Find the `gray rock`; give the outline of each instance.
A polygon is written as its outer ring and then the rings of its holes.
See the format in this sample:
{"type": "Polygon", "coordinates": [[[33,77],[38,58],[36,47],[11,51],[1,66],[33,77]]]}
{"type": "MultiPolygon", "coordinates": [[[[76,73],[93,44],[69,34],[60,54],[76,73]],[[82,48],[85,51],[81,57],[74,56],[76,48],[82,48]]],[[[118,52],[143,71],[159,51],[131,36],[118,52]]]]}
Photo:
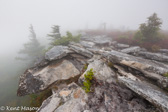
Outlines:
{"type": "Polygon", "coordinates": [[[22,96],[27,94],[36,93],[46,89],[46,88],[50,86],[54,83],[56,83],[58,86],[61,81],[63,82],[61,83],[71,80],[76,77],[78,77],[80,73],[78,69],[70,62],[66,60],[64,60],[64,61],[58,64],[58,63],[46,66],[46,67],[40,70],[38,70],[34,71],[30,69],[23,75],[20,78],[19,86],[18,91],[18,96],[22,96]]]}
{"type": "Polygon", "coordinates": [[[93,48],[95,45],[95,43],[86,41],[81,41],[80,44],[86,48],[93,48]]]}
{"type": "Polygon", "coordinates": [[[56,96],[58,95],[54,94],[48,98],[44,101],[43,102],[39,109],[38,108],[37,112],[53,112],[55,109],[56,111],[56,108],[60,105],[61,101],[61,98],[60,98],[56,96]]]}
{"type": "Polygon", "coordinates": [[[163,76],[162,76],[163,74],[168,72],[168,65],[162,63],[149,60],[145,59],[143,59],[139,57],[132,56],[127,54],[112,50],[111,52],[107,52],[103,54],[106,57],[111,61],[114,63],[119,63],[117,64],[125,65],[132,68],[142,72],[146,77],[159,81],[160,80],[162,80],[163,76]]]}
{"type": "Polygon", "coordinates": [[[113,82],[115,82],[115,79],[114,79],[116,76],[115,72],[111,70],[111,68],[106,65],[103,61],[104,60],[95,60],[89,64],[86,71],[80,76],[79,81],[81,84],[84,80],[84,74],[86,74],[88,70],[89,71],[91,69],[93,69],[94,73],[94,77],[98,80],[110,83],[113,82]]]}
{"type": "Polygon", "coordinates": [[[126,44],[122,44],[118,43],[116,47],[119,49],[122,49],[130,47],[130,46],[126,44]]]}
{"type": "Polygon", "coordinates": [[[158,61],[163,62],[168,62],[168,56],[158,53],[144,52],[140,51],[142,52],[138,52],[138,55],[145,58],[158,61]]]}
{"type": "Polygon", "coordinates": [[[80,88],[77,84],[73,83],[72,83],[69,85],[65,88],[64,88],[58,92],[53,94],[51,97],[44,101],[38,112],[83,112],[85,109],[87,99],[87,95],[84,91],[84,90],[80,88]],[[58,104],[59,102],[59,106],[58,104]],[[48,111],[45,111],[46,110],[48,111]]]}
{"type": "Polygon", "coordinates": [[[69,48],[65,46],[60,46],[62,45],[58,46],[55,46],[52,48],[47,52],[46,51],[45,58],[46,59],[50,61],[60,59],[66,56],[67,54],[67,53],[71,52],[67,49],[69,48]]]}
{"type": "Polygon", "coordinates": [[[109,46],[111,43],[112,39],[111,38],[104,35],[100,36],[96,36],[90,37],[81,38],[86,41],[95,43],[97,46],[109,46]]]}
{"type": "Polygon", "coordinates": [[[168,54],[168,49],[160,49],[159,51],[162,53],[164,53],[168,54]]]}
{"type": "Polygon", "coordinates": [[[69,45],[70,49],[76,52],[77,53],[87,57],[90,58],[93,56],[92,52],[91,52],[84,48],[77,46],[73,45],[69,45]]]}
{"type": "Polygon", "coordinates": [[[86,108],[92,112],[133,112],[142,111],[146,112],[151,111],[155,111],[156,109],[152,107],[151,109],[150,105],[151,107],[151,104],[147,104],[144,100],[145,99],[140,98],[139,96],[135,96],[133,92],[129,89],[125,87],[119,86],[119,82],[118,84],[111,83],[107,83],[99,82],[101,84],[97,84],[95,88],[94,86],[94,93],[90,94],[88,94],[88,99],[87,103],[89,106],[89,108],[86,108]],[[148,108],[149,106],[150,108],[148,108]]]}
{"type": "Polygon", "coordinates": [[[122,49],[121,52],[129,54],[134,54],[140,51],[142,49],[138,46],[133,46],[135,47],[131,47],[124,49],[122,49]]]}
{"type": "Polygon", "coordinates": [[[144,82],[132,80],[129,78],[123,77],[119,77],[119,81],[121,81],[123,83],[129,88],[138,94],[146,99],[153,104],[159,108],[164,112],[167,112],[168,110],[168,98],[167,94],[166,94],[161,90],[157,87],[153,85],[143,81],[144,82]]]}

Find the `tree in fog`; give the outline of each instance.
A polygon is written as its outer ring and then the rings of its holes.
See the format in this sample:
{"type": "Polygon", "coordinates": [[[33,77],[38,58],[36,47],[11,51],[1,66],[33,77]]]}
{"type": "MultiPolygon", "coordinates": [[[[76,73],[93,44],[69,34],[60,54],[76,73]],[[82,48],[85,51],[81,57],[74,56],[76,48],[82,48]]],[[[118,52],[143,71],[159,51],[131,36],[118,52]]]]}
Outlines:
{"type": "Polygon", "coordinates": [[[30,33],[29,38],[30,36],[29,42],[25,43],[23,49],[22,48],[19,52],[19,54],[23,54],[25,57],[26,58],[22,57],[17,57],[17,59],[22,60],[32,61],[30,62],[34,61],[34,60],[42,55],[43,55],[43,51],[44,47],[40,45],[39,41],[37,39],[36,34],[32,25],[30,25],[29,29],[30,33]]]}
{"type": "Polygon", "coordinates": [[[56,25],[52,26],[54,27],[50,27],[52,28],[52,32],[49,34],[47,35],[49,36],[51,41],[50,43],[53,47],[55,41],[58,39],[62,38],[61,37],[59,29],[60,26],[56,25]]]}
{"type": "Polygon", "coordinates": [[[135,39],[142,41],[146,41],[155,42],[159,40],[160,39],[159,34],[159,32],[162,22],[160,18],[159,19],[156,13],[153,13],[152,15],[147,18],[148,19],[147,23],[144,23],[140,24],[139,30],[135,35],[135,39]]]}

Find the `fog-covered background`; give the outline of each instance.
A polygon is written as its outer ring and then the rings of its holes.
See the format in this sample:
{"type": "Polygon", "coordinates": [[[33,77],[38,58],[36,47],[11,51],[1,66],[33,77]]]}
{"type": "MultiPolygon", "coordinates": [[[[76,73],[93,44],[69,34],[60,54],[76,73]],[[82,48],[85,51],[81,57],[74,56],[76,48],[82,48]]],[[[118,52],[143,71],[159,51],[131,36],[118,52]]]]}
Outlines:
{"type": "Polygon", "coordinates": [[[29,31],[28,30],[29,25],[31,24],[33,25],[37,35],[37,37],[46,38],[46,34],[50,32],[52,25],[57,24],[61,26],[61,34],[67,30],[73,30],[89,28],[88,29],[96,28],[100,27],[100,24],[106,22],[107,28],[120,29],[138,29],[139,25],[145,21],[148,16],[155,12],[156,12],[163,22],[162,29],[168,30],[168,16],[167,12],[168,8],[167,6],[168,2],[167,0],[124,0],[126,1],[120,0],[0,0],[0,49],[1,53],[6,53],[10,51],[8,50],[14,49],[19,46],[24,42],[28,40],[29,31]]]}
{"type": "Polygon", "coordinates": [[[29,105],[27,101],[27,97],[21,98],[17,98],[16,94],[18,83],[19,75],[21,75],[25,69],[25,63],[14,59],[18,54],[19,50],[23,47],[23,44],[30,40],[30,36],[29,27],[32,23],[35,32],[39,40],[43,45],[48,42],[47,34],[52,31],[51,26],[54,25],[59,25],[60,29],[61,35],[64,35],[67,30],[72,32],[85,29],[97,29],[101,28],[102,23],[106,23],[106,28],[110,30],[118,29],[119,30],[137,30],[140,24],[146,22],[148,17],[155,12],[162,21],[163,23],[161,29],[164,30],[168,30],[168,0],[0,0],[0,105],[10,105],[15,106],[24,104],[29,105]]]}

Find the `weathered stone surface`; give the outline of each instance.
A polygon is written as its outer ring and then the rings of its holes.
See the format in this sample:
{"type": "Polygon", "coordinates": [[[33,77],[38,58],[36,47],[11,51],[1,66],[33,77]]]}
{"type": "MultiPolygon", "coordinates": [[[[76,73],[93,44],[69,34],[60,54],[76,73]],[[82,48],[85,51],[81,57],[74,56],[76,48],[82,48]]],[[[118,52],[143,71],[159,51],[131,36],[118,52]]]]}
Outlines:
{"type": "Polygon", "coordinates": [[[89,58],[91,58],[93,56],[92,52],[88,51],[88,50],[81,47],[76,46],[74,45],[70,45],[70,49],[76,52],[77,53],[78,53],[89,58]]]}
{"type": "Polygon", "coordinates": [[[53,94],[51,97],[44,101],[38,112],[45,112],[43,111],[48,112],[83,112],[85,109],[87,99],[87,95],[79,86],[74,83],[72,83],[69,85],[65,88],[64,88],[58,92],[53,94]],[[52,108],[52,111],[49,111],[50,109],[51,110],[52,108]],[[49,103],[47,106],[47,102],[49,103]],[[48,109],[48,111],[46,111],[44,110],[47,110],[48,109]],[[57,100],[58,102],[55,101],[57,100]],[[59,102],[59,106],[58,104],[59,102]]]}
{"type": "Polygon", "coordinates": [[[134,54],[140,51],[142,49],[138,46],[133,46],[135,47],[131,47],[124,49],[122,49],[121,52],[129,54],[134,54]]]}
{"type": "Polygon", "coordinates": [[[164,53],[168,54],[168,49],[160,49],[159,51],[162,53],[164,53]]]}
{"type": "Polygon", "coordinates": [[[155,77],[156,79],[161,78],[160,76],[165,73],[168,72],[168,65],[158,62],[145,59],[143,59],[139,57],[132,56],[127,54],[112,50],[113,51],[104,53],[104,56],[111,60],[112,62],[128,66],[129,67],[136,69],[144,73],[145,74],[149,75],[147,76],[153,75],[149,73],[153,73],[154,77],[156,75],[156,77],[155,77]],[[161,75],[158,75],[156,74],[160,74],[161,75]]]}
{"type": "Polygon", "coordinates": [[[94,72],[94,77],[98,80],[106,82],[110,82],[109,83],[116,81],[114,79],[116,76],[115,72],[111,70],[111,68],[106,65],[103,61],[104,60],[94,60],[93,62],[88,65],[87,70],[83,73],[79,79],[79,82],[82,83],[84,79],[84,74],[88,73],[86,72],[88,71],[92,68],[95,73],[94,72]]]}
{"type": "Polygon", "coordinates": [[[92,42],[99,46],[109,46],[111,43],[112,39],[111,38],[104,35],[100,36],[96,36],[90,37],[84,37],[81,39],[87,41],[92,42]]]}
{"type": "Polygon", "coordinates": [[[116,47],[119,49],[127,48],[130,47],[130,46],[126,44],[122,44],[118,43],[116,47]]]}
{"type": "Polygon", "coordinates": [[[89,110],[92,112],[135,112],[142,111],[146,112],[150,111],[154,111],[157,109],[153,108],[153,110],[150,106],[152,105],[150,104],[149,104],[141,98],[136,96],[135,95],[133,92],[125,87],[119,86],[119,84],[109,83],[100,82],[100,84],[97,84],[94,90],[94,93],[90,94],[88,94],[88,99],[87,103],[89,107],[89,108],[86,109],[89,110]],[[149,106],[150,108],[148,108],[149,106]]]}
{"type": "Polygon", "coordinates": [[[95,45],[95,43],[87,41],[81,41],[80,44],[86,48],[93,48],[95,45]]]}
{"type": "Polygon", "coordinates": [[[166,94],[161,90],[157,87],[153,85],[143,81],[144,82],[132,80],[128,78],[124,77],[120,77],[119,75],[118,79],[119,77],[119,81],[121,81],[123,83],[129,88],[138,94],[146,99],[153,104],[159,108],[164,112],[167,112],[168,110],[168,98],[167,94],[166,94]]]}
{"type": "Polygon", "coordinates": [[[66,56],[68,52],[69,54],[70,50],[69,52],[68,47],[59,45],[60,46],[55,46],[52,48],[47,52],[46,51],[45,58],[46,59],[50,61],[60,59],[66,56]]]}
{"type": "Polygon", "coordinates": [[[43,102],[41,106],[37,111],[38,112],[52,112],[59,106],[61,102],[61,98],[60,98],[56,96],[58,95],[54,94],[48,98],[43,102]]]}
{"type": "Polygon", "coordinates": [[[144,52],[140,51],[142,52],[138,52],[138,55],[148,59],[159,61],[164,62],[168,62],[168,56],[158,53],[144,52]]]}
{"type": "Polygon", "coordinates": [[[46,66],[49,62],[49,61],[45,59],[45,56],[41,56],[43,57],[38,57],[35,61],[34,66],[43,67],[41,66],[46,66]]]}
{"type": "Polygon", "coordinates": [[[29,70],[23,75],[20,78],[18,93],[19,96],[22,96],[27,94],[36,93],[40,91],[44,90],[52,84],[55,83],[59,83],[60,81],[64,81],[69,80],[75,77],[79,76],[80,73],[78,69],[70,62],[66,60],[65,60],[59,64],[56,64],[50,65],[40,70],[36,71],[29,70]]]}

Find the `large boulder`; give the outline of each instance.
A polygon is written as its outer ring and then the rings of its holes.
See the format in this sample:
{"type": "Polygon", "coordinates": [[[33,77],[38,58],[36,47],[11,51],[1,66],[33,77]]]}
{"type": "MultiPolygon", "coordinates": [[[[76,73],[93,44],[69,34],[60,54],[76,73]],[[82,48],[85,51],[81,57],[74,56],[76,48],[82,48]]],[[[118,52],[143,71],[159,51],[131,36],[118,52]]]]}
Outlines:
{"type": "Polygon", "coordinates": [[[60,59],[66,56],[67,54],[68,53],[72,51],[69,51],[67,46],[66,46],[58,45],[60,46],[55,46],[52,48],[47,52],[46,51],[45,58],[46,59],[50,61],[60,59]]]}
{"type": "Polygon", "coordinates": [[[47,88],[53,84],[59,85],[61,81],[61,83],[66,83],[66,81],[69,81],[74,79],[74,78],[79,76],[80,74],[79,70],[69,61],[67,60],[63,60],[63,62],[53,64],[46,66],[46,67],[39,70],[32,70],[30,69],[26,71],[24,75],[20,76],[20,79],[19,86],[17,94],[20,96],[22,96],[28,94],[36,93],[46,89],[47,88]]]}

